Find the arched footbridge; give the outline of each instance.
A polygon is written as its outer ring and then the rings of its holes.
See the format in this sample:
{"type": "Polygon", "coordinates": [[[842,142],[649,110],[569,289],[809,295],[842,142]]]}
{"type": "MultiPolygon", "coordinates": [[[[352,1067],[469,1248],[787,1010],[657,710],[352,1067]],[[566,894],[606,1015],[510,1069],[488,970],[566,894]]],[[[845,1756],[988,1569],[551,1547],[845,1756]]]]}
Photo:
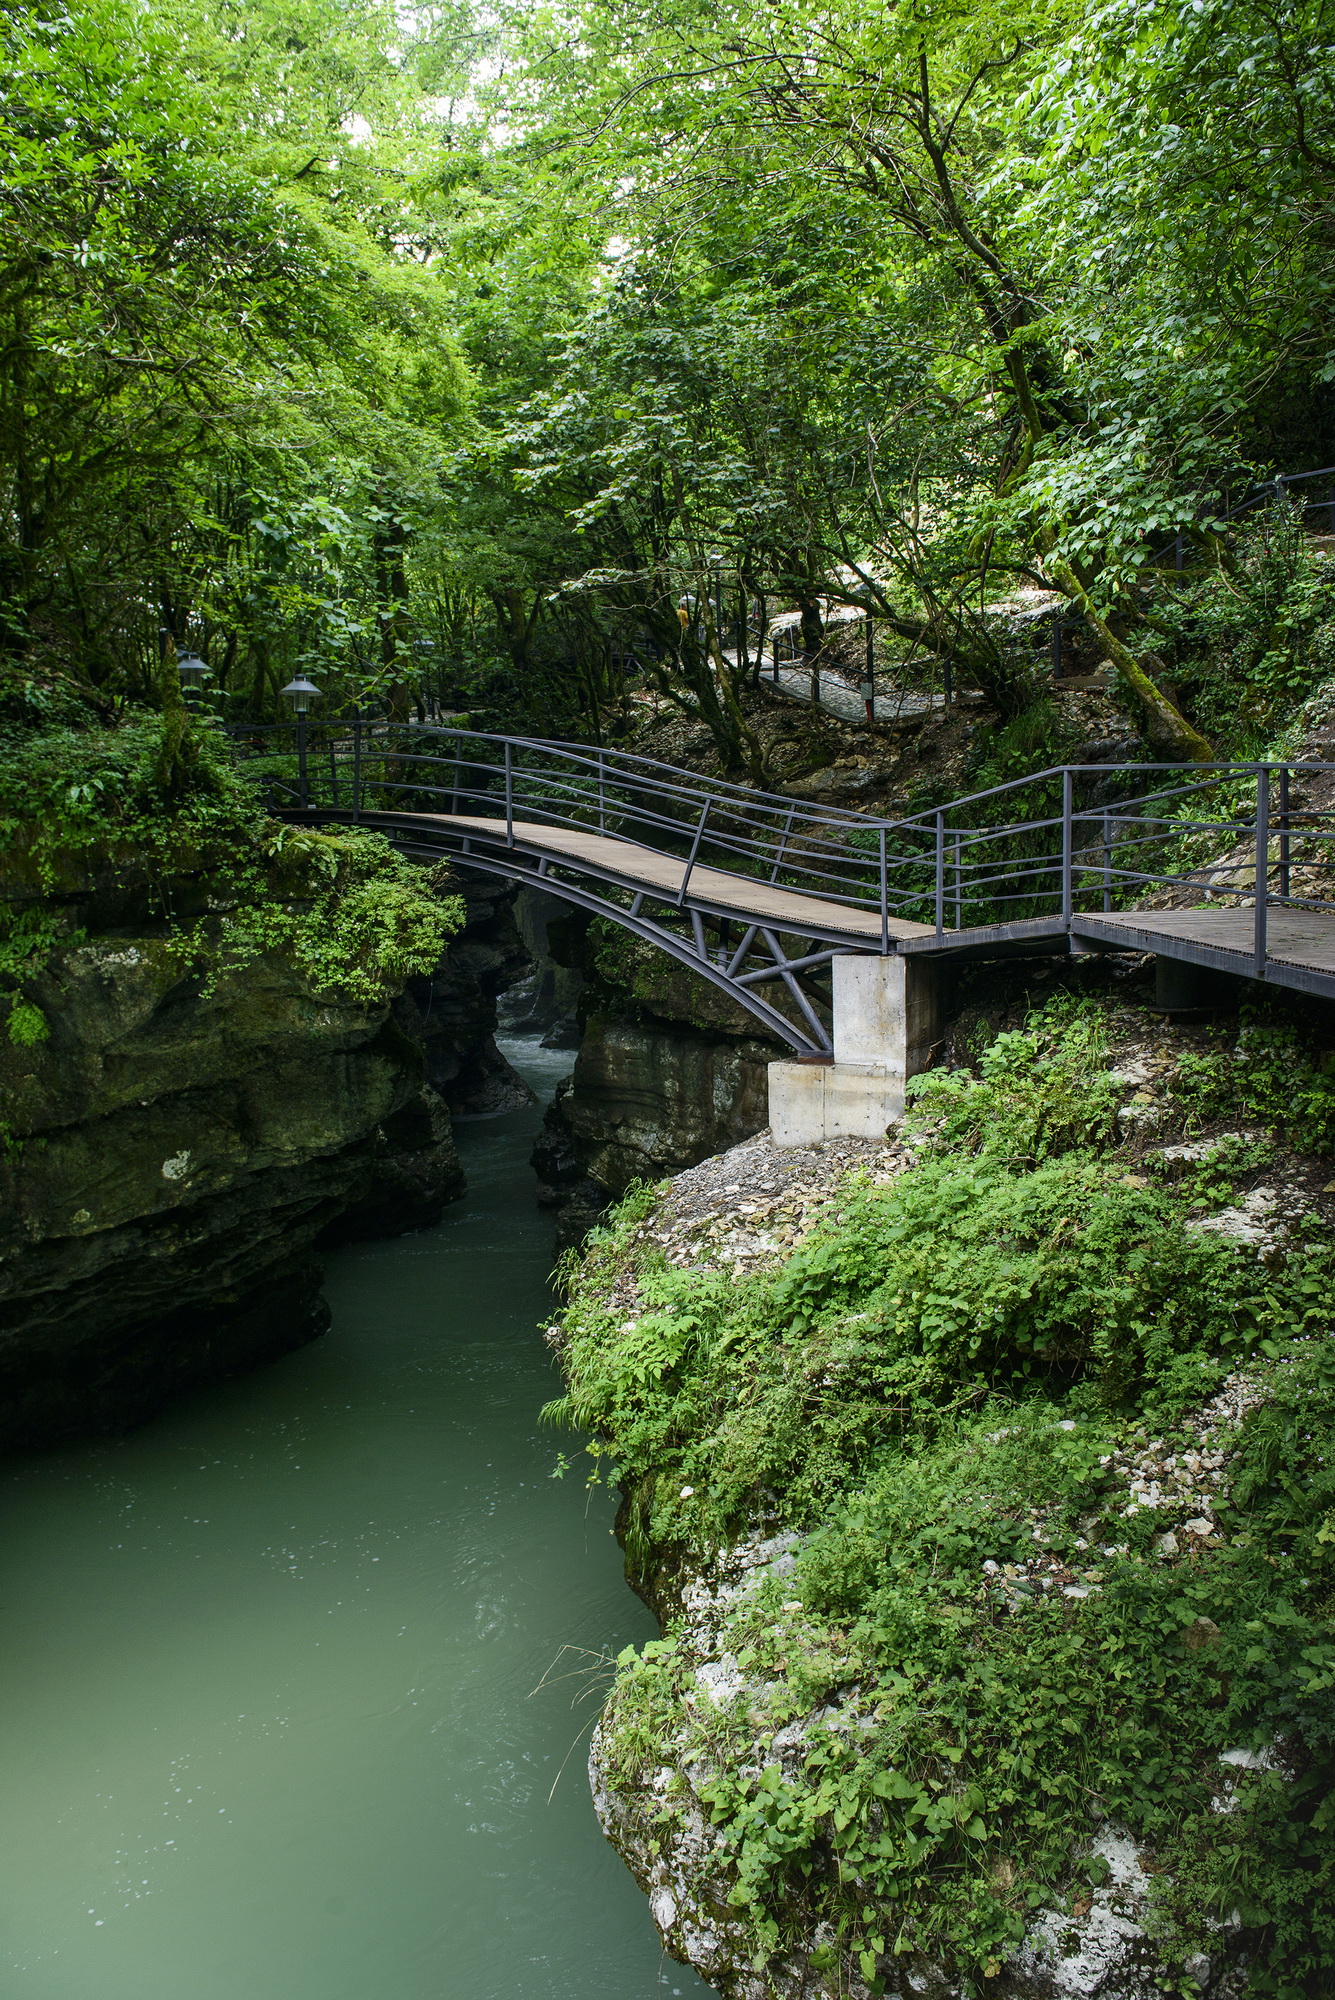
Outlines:
{"type": "Polygon", "coordinates": [[[618,750],[459,730],[329,722],[304,727],[296,757],[280,756],[269,732],[239,731],[241,750],[259,754],[272,806],[287,820],[309,824],[352,822],[384,831],[398,848],[536,886],[624,927],[724,990],[800,1057],[828,1061],[833,1052],[823,974],[849,956],[935,961],[1133,950],[1335,998],[1335,762],[1060,767],[893,820],[714,780],[618,750]]]}

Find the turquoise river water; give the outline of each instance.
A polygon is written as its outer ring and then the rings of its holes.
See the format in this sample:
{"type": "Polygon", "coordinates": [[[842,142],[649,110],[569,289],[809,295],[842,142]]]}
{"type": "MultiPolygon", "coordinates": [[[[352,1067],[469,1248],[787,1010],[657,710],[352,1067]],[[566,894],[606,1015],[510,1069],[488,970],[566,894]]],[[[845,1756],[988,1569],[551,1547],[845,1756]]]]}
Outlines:
{"type": "MultiPolygon", "coordinates": [[[[279,1363],[190,1399],[129,1437],[28,1460],[0,1479],[0,1992],[3,2000],[651,2000],[708,1993],[695,1976],[662,1957],[645,1901],[599,1832],[588,1797],[584,1751],[608,1657],[653,1633],[649,1615],[624,1585],[607,1496],[550,1476],[561,1441],[536,1422],[557,1381],[535,1328],[550,1304],[551,1221],[536,1208],[527,1157],[540,1114],[532,1110],[458,1128],[471,1191],[432,1231],[348,1249],[329,1259],[332,1333],[279,1363]]],[[[512,1042],[506,1051],[546,1096],[570,1059],[512,1042]]]]}

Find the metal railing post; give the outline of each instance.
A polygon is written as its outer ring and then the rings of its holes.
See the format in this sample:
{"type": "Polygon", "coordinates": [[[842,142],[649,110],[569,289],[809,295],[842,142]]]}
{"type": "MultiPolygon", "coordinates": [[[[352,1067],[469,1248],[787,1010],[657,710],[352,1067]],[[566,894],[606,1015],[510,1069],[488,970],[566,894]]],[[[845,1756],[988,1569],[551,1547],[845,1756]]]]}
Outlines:
{"type": "Polygon", "coordinates": [[[361,720],[358,716],[354,721],[353,803],[353,818],[355,823],[360,820],[361,806],[361,720]]]}
{"type": "Polygon", "coordinates": [[[888,892],[886,831],[883,826],[879,831],[879,867],[880,889],[881,941],[882,955],[888,954],[889,939],[888,928],[888,892]]]}
{"type": "Polygon", "coordinates": [[[955,925],[956,930],[962,929],[962,837],[958,832],[955,837],[953,858],[954,882],[955,925]]]}
{"type": "Polygon", "coordinates": [[[505,788],[506,834],[507,847],[514,845],[513,825],[513,794],[512,745],[508,740],[505,745],[505,788]]]}
{"type": "Polygon", "coordinates": [[[1258,770],[1255,843],[1254,916],[1254,977],[1264,978],[1267,944],[1268,877],[1269,863],[1269,766],[1263,766],[1258,770]]]}
{"type": "Polygon", "coordinates": [[[696,828],[681,885],[676,901],[678,909],[684,904],[688,886],[695,863],[707,817],[712,801],[707,799],[696,828]]]}
{"type": "Polygon", "coordinates": [[[605,831],[606,807],[605,782],[605,752],[600,748],[598,755],[598,822],[600,831],[605,831]]]}
{"type": "Polygon", "coordinates": [[[790,808],[785,818],[784,827],[777,846],[769,878],[772,883],[777,881],[779,869],[791,829],[794,816],[795,808],[790,808]]]}
{"type": "Polygon", "coordinates": [[[1063,772],[1061,895],[1061,913],[1063,922],[1069,924],[1073,910],[1072,837],[1073,776],[1068,766],[1063,772]]]}
{"type": "Polygon", "coordinates": [[[773,682],[776,686],[780,683],[779,637],[776,633],[772,639],[772,676],[773,682]]]}
{"type": "Polygon", "coordinates": [[[299,791],[299,804],[304,809],[308,804],[307,739],[307,719],[304,713],[299,713],[296,718],[299,791]]]}
{"type": "Polygon", "coordinates": [[[944,928],[943,918],[944,912],[944,811],[938,810],[935,817],[935,929],[938,940],[942,937],[944,928]]]}
{"type": "Polygon", "coordinates": [[[1112,907],[1111,826],[1109,812],[1105,809],[1102,818],[1103,870],[1103,883],[1102,906],[1104,912],[1109,913],[1112,907]]]}
{"type": "Polygon", "coordinates": [[[1282,767],[1279,776],[1280,795],[1279,803],[1279,894],[1282,902],[1287,903],[1290,896],[1290,873],[1291,855],[1290,832],[1290,777],[1288,765],[1282,767]]]}

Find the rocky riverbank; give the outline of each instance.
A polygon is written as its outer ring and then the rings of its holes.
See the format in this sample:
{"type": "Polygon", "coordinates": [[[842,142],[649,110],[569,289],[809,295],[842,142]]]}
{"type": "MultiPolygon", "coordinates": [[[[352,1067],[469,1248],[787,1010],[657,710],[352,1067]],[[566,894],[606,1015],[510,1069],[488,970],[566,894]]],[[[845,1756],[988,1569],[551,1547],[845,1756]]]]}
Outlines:
{"type": "Polygon", "coordinates": [[[1335,1024],[1314,1008],[1168,1026],[1146,1013],[1133,966],[1127,979],[1026,1012],[963,1015],[906,1131],[883,1144],[778,1151],[763,1133],[635,1201],[589,1250],[554,1342],[571,1383],[566,1412],[595,1431],[594,1461],[621,1480],[628,1575],[659,1614],[664,1639],[622,1659],[592,1751],[591,1776],[603,1825],[648,1894],[666,1945],[731,2000],[1004,1995],[1009,2000],[1147,2000],[1162,1993],[1325,1992],[1335,1964],[1323,1917],[1335,1879],[1335,1842],[1321,1807],[1331,1781],[1335,1375],[1331,1368],[1335,1024]]]}
{"type": "Polygon", "coordinates": [[[563,1248],[577,1243],[609,1205],[635,1181],[656,1180],[739,1142],[763,1128],[767,1117],[767,1065],[788,1051],[759,1031],[756,1021],[724,993],[644,942],[609,925],[569,920],[549,927],[550,944],[580,976],[581,1033],[574,1069],[549,1108],[533,1159],[541,1200],[558,1209],[558,1240],[563,1248]]]}
{"type": "Polygon", "coordinates": [[[494,1048],[495,995],[528,965],[503,886],[478,878],[427,877],[366,837],[283,836],[240,796],[229,802],[229,849],[214,862],[194,831],[171,831],[170,868],[149,848],[83,849],[30,815],[0,882],[0,936],[23,983],[6,994],[8,1032],[0,1037],[0,1448],[40,1445],[135,1422],[185,1387],[278,1354],[320,1334],[327,1322],[319,1253],[325,1245],[423,1227],[464,1190],[450,1114],[476,1115],[532,1099],[494,1048]]]}

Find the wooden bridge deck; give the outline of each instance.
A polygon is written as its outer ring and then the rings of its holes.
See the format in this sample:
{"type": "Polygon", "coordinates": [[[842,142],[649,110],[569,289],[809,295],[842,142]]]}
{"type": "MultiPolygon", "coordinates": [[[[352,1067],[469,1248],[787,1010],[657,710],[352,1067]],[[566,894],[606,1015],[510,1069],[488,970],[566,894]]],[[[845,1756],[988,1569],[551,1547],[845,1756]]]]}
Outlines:
{"type": "MultiPolygon", "coordinates": [[[[1157,953],[1249,976],[1254,961],[1254,910],[1249,907],[1075,914],[1069,925],[1057,914],[1006,925],[937,932],[932,925],[891,917],[885,926],[891,948],[929,956],[983,958],[1057,946],[1069,935],[1069,949],[1108,948],[1157,953]]],[[[740,922],[874,948],[882,942],[880,914],[699,863],[690,869],[689,898],[692,905],[740,922]]],[[[687,860],[617,836],[517,819],[512,824],[513,847],[542,861],[564,862],[652,898],[675,903],[681,895],[687,860]]],[[[1274,908],[1267,911],[1267,980],[1335,996],[1335,913],[1274,908]]],[[[363,813],[361,823],[401,829],[419,824],[435,833],[507,847],[505,820],[488,816],[418,813],[363,813]]]]}
{"type": "MultiPolygon", "coordinates": [[[[1160,911],[1144,910],[1074,918],[1077,933],[1135,950],[1160,951],[1176,957],[1210,953],[1209,963],[1230,958],[1246,962],[1225,968],[1247,973],[1254,953],[1255,913],[1252,907],[1160,911]]],[[[1270,967],[1310,972],[1335,984],[1335,913],[1274,907],[1266,911],[1266,952],[1270,967]]]]}
{"type": "MultiPolygon", "coordinates": [[[[739,921],[879,943],[883,931],[879,914],[698,863],[691,869],[689,887],[692,902],[720,910],[739,921]]],[[[514,843],[523,850],[572,862],[638,890],[674,901],[680,894],[687,867],[685,859],[619,837],[516,819],[512,824],[514,843]]],[[[505,821],[484,816],[415,814],[391,815],[363,814],[363,823],[392,818],[396,824],[419,821],[461,836],[478,835],[506,845],[505,821]]],[[[933,926],[891,917],[888,926],[891,940],[934,936],[933,926]]]]}

